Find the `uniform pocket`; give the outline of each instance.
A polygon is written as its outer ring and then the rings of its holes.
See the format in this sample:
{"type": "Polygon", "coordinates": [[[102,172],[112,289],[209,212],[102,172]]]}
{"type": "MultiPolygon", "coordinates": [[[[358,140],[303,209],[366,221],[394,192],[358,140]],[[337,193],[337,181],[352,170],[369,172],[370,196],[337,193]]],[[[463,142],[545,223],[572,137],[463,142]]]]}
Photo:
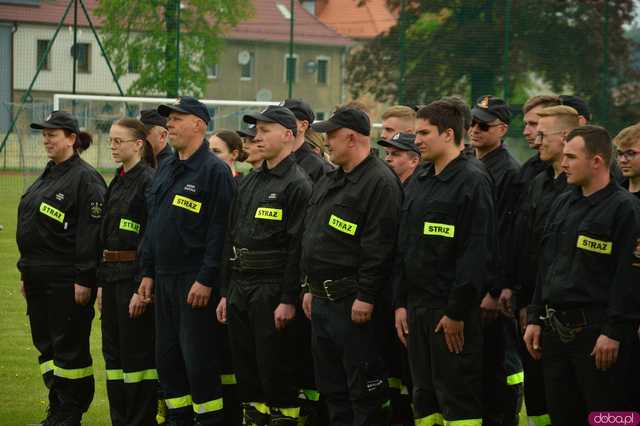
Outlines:
{"type": "Polygon", "coordinates": [[[258,205],[252,214],[254,227],[253,234],[255,238],[261,240],[271,238],[285,231],[286,215],[287,213],[282,202],[269,199],[263,199],[258,205]]]}
{"type": "Polygon", "coordinates": [[[345,199],[335,204],[329,215],[327,226],[332,230],[335,235],[351,238],[358,237],[363,225],[364,212],[354,200],[345,199]]]}

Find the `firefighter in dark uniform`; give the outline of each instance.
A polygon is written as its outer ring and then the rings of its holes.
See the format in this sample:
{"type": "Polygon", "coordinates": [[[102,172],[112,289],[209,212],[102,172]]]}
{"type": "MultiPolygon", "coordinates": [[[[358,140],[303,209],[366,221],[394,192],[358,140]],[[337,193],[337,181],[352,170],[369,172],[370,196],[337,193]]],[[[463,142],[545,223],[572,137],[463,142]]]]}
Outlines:
{"type": "Polygon", "coordinates": [[[436,101],[417,111],[416,140],[424,158],[432,162],[429,166],[418,171],[406,189],[398,239],[398,255],[394,270],[396,328],[398,336],[408,349],[413,385],[413,402],[417,425],[455,424],[482,425],[482,332],[479,303],[484,289],[484,278],[490,264],[495,234],[491,178],[461,153],[463,118],[458,108],[447,101],[436,101]]]}
{"type": "Polygon", "coordinates": [[[281,106],[270,106],[262,112],[245,115],[243,121],[257,125],[257,134],[254,140],[264,159],[262,166],[243,180],[232,205],[225,246],[224,275],[223,294],[217,310],[218,320],[227,324],[241,401],[244,407],[244,425],[297,425],[300,410],[295,372],[291,367],[296,361],[296,341],[290,323],[295,315],[300,292],[299,280],[300,242],[305,208],[311,194],[311,183],[306,173],[296,164],[291,152],[296,130],[296,119],[291,111],[281,106]]]}
{"type": "Polygon", "coordinates": [[[124,118],[117,121],[110,127],[109,138],[113,160],[121,164],[109,186],[105,197],[103,218],[100,235],[101,261],[99,269],[99,277],[101,308],[102,347],[107,375],[107,391],[112,425],[154,425],[157,405],[156,393],[158,384],[154,353],[154,326],[152,305],[147,304],[137,293],[140,277],[139,253],[146,228],[147,214],[145,203],[145,192],[152,181],[154,160],[152,148],[146,138],[145,126],[139,121],[131,118],[124,118]]]}
{"type": "MultiPolygon", "coordinates": [[[[294,319],[294,326],[297,332],[298,346],[302,353],[298,360],[299,366],[299,382],[301,389],[299,394],[302,406],[301,416],[305,419],[307,426],[320,425],[327,422],[327,415],[325,407],[320,404],[318,391],[315,382],[311,344],[311,323],[305,315],[297,315],[294,319]]],[[[315,120],[315,115],[310,105],[299,99],[286,99],[282,105],[287,108],[295,115],[297,124],[297,131],[293,145],[293,157],[298,165],[306,172],[313,183],[317,182],[321,177],[334,167],[313,150],[312,143],[308,140],[307,135],[314,130],[310,127],[315,120]]],[[[297,308],[301,308],[300,303],[297,308]]]]}
{"type": "Polygon", "coordinates": [[[569,184],[574,186],[554,202],[547,219],[542,242],[540,268],[532,303],[528,310],[528,325],[524,337],[527,348],[533,358],[542,359],[549,412],[553,425],[585,425],[591,411],[626,411],[633,408],[625,384],[630,371],[632,342],[636,339],[634,325],[640,317],[640,310],[637,284],[640,280],[640,263],[636,256],[637,242],[640,237],[640,206],[637,199],[611,180],[609,166],[612,154],[612,146],[607,130],[596,126],[582,126],[567,134],[562,163],[569,184]]]}
{"type": "Polygon", "coordinates": [[[166,159],[173,156],[173,150],[167,141],[168,136],[167,123],[167,118],[159,114],[157,110],[154,109],[140,110],[140,120],[145,126],[147,130],[147,139],[151,145],[158,167],[166,159]]]}
{"type": "MultiPolygon", "coordinates": [[[[579,124],[577,111],[564,105],[537,109],[536,144],[540,159],[547,167],[529,183],[527,193],[519,214],[527,221],[523,225],[522,220],[514,225],[513,232],[519,239],[512,248],[518,252],[514,258],[518,291],[517,304],[517,312],[525,311],[532,300],[541,252],[540,245],[543,237],[544,225],[552,204],[558,196],[567,190],[566,176],[561,166],[562,154],[566,135],[579,124]]],[[[528,419],[535,426],[551,425],[546,403],[542,363],[532,358],[524,346],[525,354],[521,353],[525,374],[525,397],[528,419]]],[[[526,316],[522,326],[526,328],[526,316]]]]}
{"type": "Polygon", "coordinates": [[[95,296],[98,240],[103,200],[106,187],[104,180],[96,170],[80,158],[79,153],[87,149],[92,141],[91,136],[80,131],[77,120],[67,112],[55,111],[42,123],[32,123],[30,128],[42,130],[44,147],[50,160],[44,171],[22,196],[18,209],[17,242],[20,254],[18,265],[21,275],[22,292],[26,299],[33,343],[39,352],[40,370],[49,392],[49,408],[44,425],[80,425],[82,415],[88,409],[94,395],[94,380],[89,341],[95,296]]]}
{"type": "MultiPolygon", "coordinates": [[[[391,397],[392,425],[413,425],[413,412],[411,408],[411,384],[409,367],[406,349],[397,338],[393,320],[389,322],[390,341],[385,352],[388,357],[389,373],[390,373],[389,382],[391,397]]],[[[420,162],[420,151],[415,142],[416,137],[414,133],[399,132],[386,139],[379,139],[376,143],[386,151],[385,160],[398,177],[405,192],[420,162]]],[[[394,315],[392,299],[390,301],[391,319],[394,315]]],[[[415,127],[415,111],[412,123],[412,132],[415,127]]]]}
{"type": "MultiPolygon", "coordinates": [[[[623,187],[640,200],[640,125],[636,124],[622,130],[614,139],[614,143],[616,147],[618,164],[625,179],[623,183],[623,187]]],[[[635,327],[638,331],[638,339],[632,359],[637,361],[632,364],[631,383],[629,394],[635,395],[635,406],[640,408],[640,393],[637,392],[637,383],[640,383],[640,364],[637,360],[640,360],[640,323],[635,327]]],[[[638,240],[636,248],[635,255],[640,263],[640,240],[638,240]]]]}
{"type": "Polygon", "coordinates": [[[138,293],[146,300],[150,300],[155,286],[156,360],[162,392],[169,411],[167,422],[179,425],[190,425],[194,423],[201,425],[223,425],[223,406],[220,367],[222,328],[215,320],[215,311],[218,301],[219,273],[227,216],[233,193],[233,182],[228,167],[211,152],[204,137],[210,117],[206,106],[194,98],[184,96],[173,105],[162,105],[157,109],[161,115],[168,116],[169,136],[176,154],[160,167],[151,187],[147,209],[151,212],[143,250],[143,277],[138,293]]]}
{"type": "Polygon", "coordinates": [[[334,168],[327,161],[312,150],[311,144],[304,138],[309,130],[314,131],[310,127],[315,120],[315,115],[310,106],[304,101],[297,99],[288,99],[284,101],[283,106],[289,109],[295,115],[297,123],[297,132],[293,148],[294,157],[296,162],[309,176],[312,182],[316,182],[325,174],[334,168]]]}
{"type": "Polygon", "coordinates": [[[370,152],[370,123],[367,114],[354,108],[340,108],[327,121],[315,123],[312,127],[317,131],[327,133],[327,146],[332,162],[340,167],[328,173],[316,183],[306,214],[302,245],[301,263],[308,292],[304,297],[303,308],[312,325],[312,346],[317,385],[323,399],[327,402],[331,426],[372,426],[389,424],[388,373],[383,359],[381,335],[388,317],[383,309],[378,309],[378,302],[384,302],[388,289],[402,194],[400,183],[388,166],[370,152]]]}
{"type": "Polygon", "coordinates": [[[484,425],[517,425],[522,398],[524,377],[522,365],[517,348],[517,325],[513,309],[513,283],[506,283],[506,265],[509,231],[512,224],[515,201],[518,197],[517,183],[520,167],[501,141],[506,134],[511,118],[511,112],[503,100],[493,96],[482,96],[472,109],[472,121],[469,135],[477,157],[485,166],[494,183],[494,205],[496,217],[497,243],[493,256],[492,266],[487,279],[487,291],[481,304],[485,327],[484,361],[485,405],[484,425]]]}

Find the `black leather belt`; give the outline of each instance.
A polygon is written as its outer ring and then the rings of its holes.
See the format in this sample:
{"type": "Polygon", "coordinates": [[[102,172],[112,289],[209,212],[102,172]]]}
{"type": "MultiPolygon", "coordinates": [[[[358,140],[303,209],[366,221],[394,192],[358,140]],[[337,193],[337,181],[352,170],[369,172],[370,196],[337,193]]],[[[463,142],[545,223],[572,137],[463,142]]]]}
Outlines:
{"type": "Polygon", "coordinates": [[[245,248],[238,248],[233,246],[233,257],[229,259],[231,262],[231,270],[239,272],[255,272],[264,271],[283,270],[286,264],[287,252],[280,250],[249,250],[245,248]]]}
{"type": "Polygon", "coordinates": [[[309,290],[313,296],[332,301],[337,301],[345,297],[355,294],[357,291],[357,280],[353,277],[347,277],[334,280],[328,280],[320,281],[308,280],[307,283],[309,290]]]}
{"type": "Polygon", "coordinates": [[[551,315],[555,317],[563,326],[574,328],[579,328],[602,323],[606,321],[606,310],[601,307],[591,307],[567,309],[554,307],[547,305],[545,309],[548,317],[551,315]]]}

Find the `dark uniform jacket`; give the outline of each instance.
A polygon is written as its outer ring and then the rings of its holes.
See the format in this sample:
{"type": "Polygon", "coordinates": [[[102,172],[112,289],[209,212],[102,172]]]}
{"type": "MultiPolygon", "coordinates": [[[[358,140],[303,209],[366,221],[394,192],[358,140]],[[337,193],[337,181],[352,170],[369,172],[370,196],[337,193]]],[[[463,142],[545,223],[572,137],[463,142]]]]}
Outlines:
{"type": "Polygon", "coordinates": [[[412,179],[405,194],[398,237],[398,253],[394,274],[396,290],[395,307],[422,306],[434,308],[445,308],[448,317],[458,320],[463,319],[468,311],[479,304],[483,292],[484,278],[486,274],[495,237],[495,222],[492,186],[489,176],[462,154],[447,165],[439,175],[435,175],[433,166],[419,171],[412,179]]]}
{"type": "Polygon", "coordinates": [[[161,163],[174,156],[174,152],[172,148],[168,143],[157,155],[156,160],[158,168],[160,167],[161,163]]]}
{"type": "Polygon", "coordinates": [[[34,273],[46,276],[51,282],[70,281],[88,287],[94,287],[97,265],[98,237],[106,187],[104,180],[98,172],[75,153],[71,158],[59,164],[50,161],[41,176],[30,186],[22,197],[18,209],[17,242],[20,253],[18,267],[23,275],[34,273]]]}
{"type": "Polygon", "coordinates": [[[293,153],[294,158],[296,162],[309,176],[312,182],[316,182],[325,174],[334,168],[325,160],[316,154],[311,148],[309,144],[306,141],[300,148],[293,153]]]}
{"type": "Polygon", "coordinates": [[[517,197],[517,183],[520,170],[520,166],[502,143],[498,148],[485,155],[480,160],[485,166],[494,183],[494,205],[496,217],[497,239],[497,248],[493,250],[494,260],[487,282],[487,290],[496,298],[502,289],[512,287],[512,283],[507,283],[506,266],[507,253],[509,246],[509,232],[513,219],[514,208],[517,197]]]}
{"type": "MultiPolygon", "coordinates": [[[[122,174],[123,167],[118,168],[113,179],[109,184],[105,198],[103,217],[100,232],[100,251],[97,256],[101,257],[103,250],[118,251],[138,251],[138,258],[141,254],[141,243],[146,230],[147,214],[145,195],[153,178],[153,170],[141,161],[126,173],[122,174]]],[[[119,262],[101,263],[99,270],[99,284],[126,280],[137,279],[140,271],[140,262],[119,262]]]]}
{"type": "Polygon", "coordinates": [[[541,245],[547,217],[555,200],[563,193],[571,189],[566,180],[566,175],[562,173],[554,178],[554,168],[548,165],[546,170],[537,175],[529,185],[526,206],[526,214],[527,222],[523,230],[518,230],[518,246],[513,249],[518,251],[514,261],[517,268],[516,283],[520,292],[519,299],[520,308],[528,305],[532,300],[541,253],[541,245]]]}
{"type": "Polygon", "coordinates": [[[230,259],[234,256],[233,248],[246,249],[251,253],[267,257],[282,259],[283,263],[276,270],[254,271],[243,275],[253,282],[276,275],[281,282],[281,303],[295,304],[300,294],[300,243],[305,211],[311,192],[311,183],[307,175],[295,162],[293,157],[289,156],[272,169],[268,169],[266,162],[255,172],[249,174],[241,181],[238,192],[232,205],[225,245],[224,279],[222,294],[225,295],[229,280],[232,275],[230,259]]]}
{"type": "Polygon", "coordinates": [[[303,272],[311,281],[334,280],[349,277],[356,277],[358,289],[357,298],[363,302],[373,303],[390,276],[402,197],[402,189],[398,178],[383,161],[371,154],[348,174],[340,168],[330,171],[315,184],[306,214],[302,245],[301,263],[303,272]]]}
{"type": "Polygon", "coordinates": [[[527,200],[530,184],[537,175],[547,168],[547,163],[541,160],[537,153],[521,165],[520,171],[516,180],[514,189],[515,195],[513,210],[513,220],[508,234],[508,238],[505,253],[507,257],[504,263],[506,269],[505,273],[506,285],[510,288],[520,291],[519,285],[521,280],[519,278],[522,273],[518,268],[518,262],[521,252],[520,248],[523,240],[526,240],[528,231],[528,204],[527,200]]]}
{"type": "Polygon", "coordinates": [[[147,195],[147,208],[150,213],[143,253],[143,276],[153,278],[157,274],[197,273],[196,280],[205,286],[213,286],[219,279],[220,267],[227,217],[232,198],[234,185],[229,168],[208,149],[208,144],[204,141],[199,147],[187,160],[180,160],[177,153],[166,161],[158,171],[147,195]]]}
{"type": "Polygon", "coordinates": [[[640,301],[638,297],[640,278],[640,261],[637,244],[640,238],[640,205],[637,199],[616,183],[611,182],[608,186],[587,197],[583,196],[581,188],[575,187],[560,196],[552,205],[544,230],[539,271],[533,301],[528,311],[528,322],[539,324],[546,304],[557,309],[600,308],[606,311],[608,320],[602,333],[619,341],[620,325],[624,319],[640,319],[640,301]]]}

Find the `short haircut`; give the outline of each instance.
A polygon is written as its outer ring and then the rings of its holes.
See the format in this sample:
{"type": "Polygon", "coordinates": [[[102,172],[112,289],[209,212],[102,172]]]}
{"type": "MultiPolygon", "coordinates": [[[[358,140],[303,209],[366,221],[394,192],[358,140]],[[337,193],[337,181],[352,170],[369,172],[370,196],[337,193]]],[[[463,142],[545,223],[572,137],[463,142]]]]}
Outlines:
{"type": "Polygon", "coordinates": [[[580,137],[584,140],[586,152],[592,157],[596,155],[601,155],[603,158],[606,166],[609,167],[612,159],[613,147],[609,133],[605,128],[593,125],[585,125],[573,129],[567,136],[566,140],[568,142],[577,137],[580,137]]]}
{"type": "Polygon", "coordinates": [[[574,108],[567,106],[560,105],[544,108],[537,113],[540,118],[553,117],[557,119],[559,124],[563,127],[563,130],[571,130],[579,126],[579,114],[574,108]]]}
{"type": "Polygon", "coordinates": [[[411,107],[399,105],[397,105],[389,108],[383,113],[382,118],[384,120],[388,118],[394,117],[407,120],[415,120],[416,116],[416,113],[411,107]]]}
{"type": "Polygon", "coordinates": [[[417,118],[419,119],[428,120],[432,125],[437,127],[439,133],[442,133],[448,129],[452,129],[454,132],[454,140],[456,145],[460,145],[463,136],[464,122],[464,118],[459,108],[454,105],[450,102],[445,100],[437,100],[420,109],[417,113],[417,118]]]}
{"type": "Polygon", "coordinates": [[[541,107],[546,108],[555,106],[562,105],[562,102],[559,96],[551,95],[537,95],[528,99],[523,106],[523,110],[524,114],[528,113],[528,112],[537,107],[541,107]]]}
{"type": "Polygon", "coordinates": [[[618,133],[613,140],[613,144],[623,147],[630,147],[640,143],[640,124],[636,124],[625,128],[618,133]]]}
{"type": "Polygon", "coordinates": [[[441,99],[442,100],[448,102],[459,109],[463,117],[464,121],[463,126],[465,131],[467,131],[471,128],[472,116],[471,110],[467,103],[459,96],[448,96],[441,99]]]}

